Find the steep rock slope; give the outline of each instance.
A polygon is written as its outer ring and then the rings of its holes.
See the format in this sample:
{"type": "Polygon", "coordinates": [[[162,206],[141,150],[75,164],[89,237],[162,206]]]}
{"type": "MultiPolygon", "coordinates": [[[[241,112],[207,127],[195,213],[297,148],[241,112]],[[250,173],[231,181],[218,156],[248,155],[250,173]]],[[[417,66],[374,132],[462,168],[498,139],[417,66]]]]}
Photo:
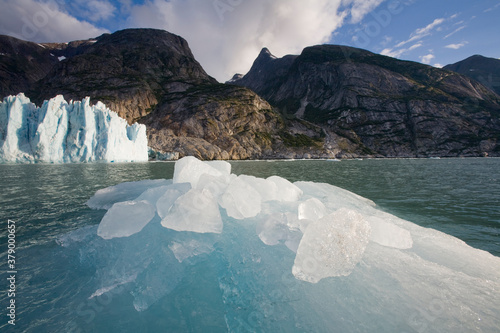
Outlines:
{"type": "Polygon", "coordinates": [[[9,95],[16,95],[21,92],[25,92],[32,87],[35,82],[45,77],[50,70],[57,64],[58,60],[54,55],[51,55],[51,50],[41,44],[24,41],[8,36],[0,35],[0,99],[9,95]]]}
{"type": "Polygon", "coordinates": [[[147,29],[129,29],[98,37],[94,43],[81,52],[62,61],[42,80],[37,85],[32,93],[38,102],[58,94],[63,94],[66,99],[80,99],[90,95],[92,100],[100,100],[130,123],[134,122],[149,113],[161,100],[163,95],[167,93],[185,90],[193,85],[199,84],[216,83],[215,79],[207,75],[201,66],[194,58],[186,41],[180,37],[161,30],[147,29]]]}
{"type": "Polygon", "coordinates": [[[153,112],[140,120],[148,126],[149,136],[149,144],[153,149],[161,151],[181,151],[180,156],[189,155],[204,159],[242,159],[310,157],[315,156],[332,157],[326,154],[321,143],[321,133],[316,129],[308,129],[298,121],[293,122],[287,122],[264,100],[249,89],[240,87],[218,84],[196,86],[181,93],[173,93],[165,96],[163,103],[153,112]],[[308,134],[317,140],[310,139],[312,144],[300,144],[290,139],[290,126],[295,127],[299,132],[308,134]]]}
{"type": "Polygon", "coordinates": [[[413,62],[399,60],[375,54],[364,50],[334,45],[321,45],[305,48],[300,56],[273,57],[267,49],[262,50],[248,74],[232,83],[250,88],[280,109],[282,113],[309,121],[321,126],[328,134],[326,142],[330,147],[339,147],[345,155],[418,156],[479,156],[483,154],[500,155],[500,98],[481,84],[462,75],[413,62]]]}

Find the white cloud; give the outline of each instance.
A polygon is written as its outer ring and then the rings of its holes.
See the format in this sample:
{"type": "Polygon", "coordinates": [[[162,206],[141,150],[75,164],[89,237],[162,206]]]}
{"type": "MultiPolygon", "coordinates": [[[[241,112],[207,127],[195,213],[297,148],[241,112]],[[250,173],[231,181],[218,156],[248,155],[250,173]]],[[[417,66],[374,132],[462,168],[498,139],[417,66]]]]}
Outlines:
{"type": "Polygon", "coordinates": [[[224,0],[152,0],[140,5],[132,6],[128,25],[132,27],[145,27],[160,28],[179,35],[187,40],[196,58],[209,74],[221,81],[228,80],[235,72],[246,73],[262,48],[267,46],[272,53],[279,57],[288,54],[299,54],[305,46],[328,42],[333,32],[342,25],[350,11],[352,18],[357,20],[377,6],[383,0],[312,0],[308,1],[298,0],[234,0],[230,1],[224,0]]]}
{"type": "Polygon", "coordinates": [[[436,57],[431,53],[423,56],[420,56],[421,62],[425,64],[430,64],[430,62],[436,57]]]}
{"type": "Polygon", "coordinates": [[[392,41],[393,38],[389,36],[384,36],[382,41],[381,44],[382,45],[384,46],[388,44],[392,41]]]}
{"type": "Polygon", "coordinates": [[[442,68],[445,66],[439,63],[435,63],[433,66],[437,68],[442,68]]]}
{"type": "Polygon", "coordinates": [[[389,48],[386,48],[382,50],[380,54],[383,55],[395,58],[399,58],[403,53],[407,51],[406,49],[402,49],[395,51],[393,49],[389,48]]]}
{"type": "Polygon", "coordinates": [[[422,46],[423,45],[420,41],[419,43],[413,45],[409,48],[407,49],[410,51],[422,46]]]}
{"type": "Polygon", "coordinates": [[[466,25],[462,25],[464,26],[461,26],[456,29],[452,32],[444,37],[444,39],[446,39],[458,32],[462,30],[466,27],[466,25]]]}
{"type": "Polygon", "coordinates": [[[422,39],[424,37],[430,35],[433,29],[437,27],[445,21],[445,19],[443,18],[438,18],[433,21],[433,22],[422,28],[417,29],[411,34],[409,39],[401,42],[396,45],[395,48],[399,48],[408,43],[411,42],[422,39]]]}
{"type": "Polygon", "coordinates": [[[86,2],[86,6],[88,11],[87,17],[92,21],[97,21],[109,19],[111,17],[113,17],[116,10],[115,6],[108,1],[104,1],[92,0],[86,2]]]}
{"type": "Polygon", "coordinates": [[[382,50],[381,54],[384,55],[389,56],[394,58],[398,58],[404,54],[417,48],[421,47],[423,44],[420,42],[413,45],[408,48],[401,48],[397,50],[396,50],[389,48],[382,50]]]}
{"type": "Polygon", "coordinates": [[[380,5],[384,0],[343,0],[342,5],[351,5],[352,7],[350,12],[351,16],[351,23],[355,24],[360,22],[366,14],[370,12],[380,5]]]}
{"type": "Polygon", "coordinates": [[[486,13],[494,10],[500,6],[500,3],[499,3],[495,5],[494,6],[489,8],[485,10],[484,9],[484,13],[486,13]]]}
{"type": "Polygon", "coordinates": [[[9,35],[20,39],[38,42],[64,42],[81,39],[85,39],[98,36],[109,31],[97,27],[85,21],[80,21],[64,12],[55,0],[50,1],[46,1],[42,3],[34,0],[0,0],[0,4],[2,8],[0,12],[0,34],[9,35]]]}
{"type": "Polygon", "coordinates": [[[436,19],[431,23],[425,27],[423,28],[417,29],[414,34],[417,35],[425,35],[429,34],[432,30],[444,22],[446,20],[443,18],[440,18],[436,19]]]}
{"type": "Polygon", "coordinates": [[[454,49],[456,50],[461,48],[467,44],[469,42],[465,41],[457,44],[451,44],[444,46],[447,48],[454,49]]]}
{"type": "MultiPolygon", "coordinates": [[[[441,31],[441,25],[448,20],[452,20],[456,18],[459,14],[455,14],[447,18],[436,18],[429,24],[424,27],[419,28],[413,31],[410,35],[408,39],[400,42],[395,45],[396,46],[385,48],[381,53],[381,54],[393,57],[398,58],[402,55],[411,51],[423,45],[421,40],[430,35],[435,31],[441,31]],[[402,48],[407,44],[412,43],[416,43],[411,46],[406,48],[402,48]]],[[[430,58],[429,61],[425,63],[430,63],[430,58]]],[[[424,59],[427,61],[427,58],[424,59]]]]}

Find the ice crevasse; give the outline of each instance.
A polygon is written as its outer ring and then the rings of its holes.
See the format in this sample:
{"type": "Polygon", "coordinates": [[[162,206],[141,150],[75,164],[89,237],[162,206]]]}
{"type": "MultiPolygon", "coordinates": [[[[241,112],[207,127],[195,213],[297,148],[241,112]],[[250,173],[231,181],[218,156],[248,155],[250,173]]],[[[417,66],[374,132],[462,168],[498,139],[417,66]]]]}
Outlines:
{"type": "Polygon", "coordinates": [[[0,162],[30,163],[35,162],[57,163],[102,161],[113,162],[148,161],[146,126],[137,123],[130,126],[114,112],[108,109],[103,103],[99,102],[92,106],[88,97],[80,101],[74,101],[66,102],[61,94],[45,102],[39,108],[28,99],[23,93],[7,97],[0,104],[0,162]]]}
{"type": "Polygon", "coordinates": [[[212,309],[219,308],[229,331],[251,330],[264,331],[405,331],[495,331],[500,325],[500,320],[497,315],[500,310],[500,259],[484,251],[472,248],[459,239],[435,230],[421,227],[378,209],[372,201],[332,185],[300,181],[293,183],[281,177],[273,176],[265,179],[247,175],[234,175],[228,162],[202,162],[193,157],[186,157],[176,162],[173,179],[148,180],[120,184],[97,191],[87,203],[90,208],[107,210],[98,226],[89,229],[85,236],[65,235],[61,241],[66,247],[78,246],[81,261],[88,256],[98,263],[96,295],[108,292],[118,285],[133,296],[133,305],[137,311],[145,311],[156,303],[170,302],[169,293],[190,295],[190,285],[203,278],[204,288],[218,290],[205,300],[202,294],[186,296],[186,302],[192,301],[194,310],[200,302],[213,303],[212,309]],[[219,294],[221,299],[213,299],[213,294],[219,294]]]}

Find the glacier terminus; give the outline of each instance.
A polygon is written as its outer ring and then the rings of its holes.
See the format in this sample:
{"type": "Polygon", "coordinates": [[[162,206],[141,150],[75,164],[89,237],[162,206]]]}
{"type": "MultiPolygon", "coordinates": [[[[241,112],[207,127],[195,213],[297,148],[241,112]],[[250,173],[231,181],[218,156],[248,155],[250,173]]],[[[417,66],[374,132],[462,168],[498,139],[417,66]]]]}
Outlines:
{"type": "Polygon", "coordinates": [[[109,109],[101,102],[91,105],[89,97],[79,101],[73,101],[67,102],[61,94],[45,102],[39,108],[29,100],[22,92],[16,96],[6,97],[0,104],[0,162],[29,163],[37,162],[54,163],[103,161],[108,162],[136,162],[148,160],[148,152],[146,130],[145,125],[138,124],[128,125],[126,120],[121,118],[114,112],[109,109]]]}

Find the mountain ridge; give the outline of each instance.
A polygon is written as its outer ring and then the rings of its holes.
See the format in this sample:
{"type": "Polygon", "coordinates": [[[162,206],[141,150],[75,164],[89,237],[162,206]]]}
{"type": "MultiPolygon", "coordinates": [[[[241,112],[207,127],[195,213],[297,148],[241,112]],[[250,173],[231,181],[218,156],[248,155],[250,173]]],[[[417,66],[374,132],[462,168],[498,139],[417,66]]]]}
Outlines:
{"type": "Polygon", "coordinates": [[[181,37],[162,30],[150,29],[128,29],[82,41],[37,44],[0,36],[0,77],[4,78],[0,87],[2,95],[24,92],[37,103],[61,94],[67,99],[77,100],[90,96],[93,103],[101,101],[128,121],[146,124],[151,148],[159,152],[177,152],[179,157],[192,155],[202,159],[319,158],[368,157],[484,156],[498,156],[500,152],[499,97],[479,83],[454,72],[374,54],[368,51],[345,46],[319,45],[305,48],[300,55],[288,55],[277,59],[266,47],[262,50],[247,75],[237,75],[226,84],[221,84],[207,74],[194,57],[187,42],[181,37]]]}
{"type": "Polygon", "coordinates": [[[262,51],[249,72],[240,79],[230,83],[251,88],[285,114],[307,120],[322,127],[326,131],[345,138],[358,147],[353,153],[369,153],[392,157],[460,156],[478,156],[484,154],[498,155],[500,98],[483,85],[460,74],[409,61],[403,61],[373,53],[365,50],[335,45],[317,45],[304,49],[300,55],[275,58],[268,55],[268,50],[262,51]]]}

